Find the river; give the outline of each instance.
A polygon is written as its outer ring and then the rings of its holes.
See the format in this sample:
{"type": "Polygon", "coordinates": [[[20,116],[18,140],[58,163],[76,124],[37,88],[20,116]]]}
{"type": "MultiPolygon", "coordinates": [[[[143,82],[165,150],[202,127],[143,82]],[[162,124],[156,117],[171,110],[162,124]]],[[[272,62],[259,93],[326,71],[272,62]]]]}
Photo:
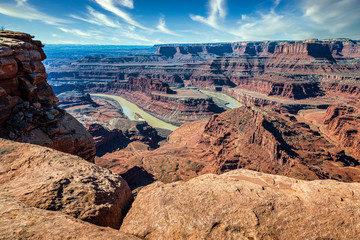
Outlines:
{"type": "MultiPolygon", "coordinates": [[[[213,98],[215,102],[216,102],[215,100],[218,99],[222,101],[223,101],[224,106],[230,109],[238,108],[243,106],[245,105],[238,101],[234,98],[228,95],[221,92],[215,92],[204,90],[198,90],[202,93],[208,96],[213,98]],[[214,99],[215,98],[217,99],[214,99]]],[[[219,104],[217,105],[221,105],[223,104],[219,104]]]]}
{"type": "Polygon", "coordinates": [[[95,97],[107,99],[114,101],[115,101],[121,105],[123,113],[131,120],[144,120],[151,126],[155,128],[160,128],[169,130],[173,131],[177,129],[179,127],[174,125],[173,125],[162,120],[146,112],[133,103],[119,96],[112,95],[106,94],[91,94],[91,97],[95,97]]]}

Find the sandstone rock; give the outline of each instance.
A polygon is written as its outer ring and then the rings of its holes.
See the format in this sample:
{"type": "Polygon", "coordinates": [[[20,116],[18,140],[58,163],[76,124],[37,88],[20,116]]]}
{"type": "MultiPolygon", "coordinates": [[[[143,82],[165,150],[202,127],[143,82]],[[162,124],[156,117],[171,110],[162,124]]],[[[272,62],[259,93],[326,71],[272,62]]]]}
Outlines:
{"type": "Polygon", "coordinates": [[[42,210],[30,206],[7,196],[0,195],[0,239],[52,239],[56,240],[69,239],[112,239],[135,240],[139,238],[126,234],[114,229],[101,227],[90,224],[59,212],[42,210]]]}
{"type": "Polygon", "coordinates": [[[0,89],[0,124],[1,126],[5,120],[9,117],[11,113],[11,109],[9,99],[7,95],[5,90],[1,88],[0,89]]]}
{"type": "Polygon", "coordinates": [[[95,146],[92,139],[83,126],[65,112],[58,109],[53,109],[58,105],[58,100],[55,95],[50,86],[46,81],[47,75],[42,62],[46,57],[43,51],[41,42],[32,40],[33,37],[28,34],[8,31],[0,31],[0,50],[1,54],[0,61],[0,108],[1,114],[0,125],[0,137],[18,141],[34,143],[47,146],[62,151],[80,156],[92,162],[93,162],[96,154],[95,146]]]}
{"type": "Polygon", "coordinates": [[[331,134],[336,136],[339,140],[342,147],[352,152],[355,157],[360,158],[360,110],[354,107],[348,106],[343,106],[331,106],[327,109],[325,117],[324,122],[331,134]]]}
{"type": "Polygon", "coordinates": [[[110,131],[104,128],[102,125],[98,124],[92,124],[88,126],[88,130],[89,132],[92,136],[95,142],[95,146],[97,150],[97,156],[101,156],[108,152],[111,152],[117,149],[119,149],[125,147],[123,146],[128,144],[128,140],[126,138],[123,134],[121,130],[115,129],[114,129],[110,131]]]}
{"type": "Polygon", "coordinates": [[[121,231],[146,239],[357,239],[360,234],[360,227],[358,223],[360,219],[359,205],[360,195],[360,183],[342,183],[334,181],[314,181],[310,182],[245,170],[236,170],[220,175],[204,175],[185,182],[179,182],[167,184],[155,183],[141,190],[132,206],[121,227],[121,231]]]}
{"type": "Polygon", "coordinates": [[[0,190],[1,194],[12,197],[28,204],[34,207],[55,211],[59,211],[88,222],[103,226],[109,226],[113,228],[119,228],[123,217],[132,202],[132,195],[130,189],[125,181],[118,175],[108,170],[103,169],[84,160],[78,157],[63,153],[47,148],[30,144],[18,143],[6,140],[0,139],[0,190]]]}
{"type": "Polygon", "coordinates": [[[342,181],[355,182],[360,181],[360,165],[359,160],[344,152],[342,148],[335,145],[317,129],[312,127],[305,123],[297,120],[293,117],[266,110],[244,106],[236,109],[229,110],[221,114],[213,116],[209,121],[189,123],[182,126],[170,135],[168,143],[153,151],[132,153],[122,152],[106,154],[96,163],[121,174],[125,173],[134,166],[142,167],[156,179],[165,182],[171,182],[179,180],[187,180],[196,176],[208,173],[221,173],[231,170],[242,168],[273,174],[278,174],[305,180],[326,179],[334,179],[342,181]]]}

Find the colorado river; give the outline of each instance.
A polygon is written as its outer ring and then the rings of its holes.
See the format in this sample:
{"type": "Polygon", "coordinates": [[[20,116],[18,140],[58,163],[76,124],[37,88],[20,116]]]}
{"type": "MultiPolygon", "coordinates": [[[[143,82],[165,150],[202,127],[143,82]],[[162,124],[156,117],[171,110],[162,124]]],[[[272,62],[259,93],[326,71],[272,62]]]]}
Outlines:
{"type": "Polygon", "coordinates": [[[179,127],[161,120],[146,112],[133,103],[119,96],[104,94],[91,94],[91,97],[97,97],[107,99],[118,102],[120,105],[122,109],[124,114],[131,120],[139,120],[143,119],[144,120],[151,126],[155,128],[160,128],[169,130],[173,131],[177,129],[179,127]]]}
{"type": "Polygon", "coordinates": [[[245,105],[241,103],[234,98],[228,95],[221,92],[215,92],[204,90],[198,90],[202,93],[210,97],[216,98],[221,100],[225,102],[225,106],[230,109],[236,108],[244,106],[245,105]]]}

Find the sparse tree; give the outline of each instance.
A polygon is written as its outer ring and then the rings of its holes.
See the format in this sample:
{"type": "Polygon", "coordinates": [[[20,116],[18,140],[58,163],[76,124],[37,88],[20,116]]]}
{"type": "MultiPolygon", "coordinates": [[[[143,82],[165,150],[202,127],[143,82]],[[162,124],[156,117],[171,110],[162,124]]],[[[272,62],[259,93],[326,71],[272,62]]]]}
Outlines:
{"type": "Polygon", "coordinates": [[[5,29],[5,28],[6,27],[2,26],[0,28],[3,32],[5,29]]]}

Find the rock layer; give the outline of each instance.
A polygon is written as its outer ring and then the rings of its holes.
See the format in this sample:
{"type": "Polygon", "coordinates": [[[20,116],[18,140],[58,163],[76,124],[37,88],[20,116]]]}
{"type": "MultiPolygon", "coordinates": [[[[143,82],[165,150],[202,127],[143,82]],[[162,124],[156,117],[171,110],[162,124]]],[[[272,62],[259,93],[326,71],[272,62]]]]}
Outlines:
{"type": "Polygon", "coordinates": [[[185,182],[178,182],[169,184],[157,183],[151,185],[140,191],[130,211],[124,220],[121,230],[145,239],[331,239],[357,239],[360,233],[359,221],[360,215],[358,210],[360,197],[359,193],[360,183],[342,183],[334,181],[302,181],[284,177],[243,170],[237,170],[221,175],[204,175],[185,182]]]}
{"type": "Polygon", "coordinates": [[[338,138],[342,147],[352,152],[355,157],[360,158],[360,112],[357,108],[349,106],[332,106],[327,109],[324,121],[325,124],[330,133],[338,138]]]}
{"type": "Polygon", "coordinates": [[[213,116],[209,121],[189,123],[182,126],[170,135],[168,143],[153,151],[147,152],[128,153],[124,152],[105,155],[97,164],[122,174],[134,166],[142,167],[157,179],[166,182],[172,182],[178,180],[186,180],[205,173],[221,173],[240,168],[244,168],[274,174],[278,174],[306,180],[323,179],[334,179],[342,181],[360,181],[360,160],[345,153],[342,148],[334,144],[316,128],[307,124],[288,114],[282,115],[277,112],[244,106],[236,109],[229,110],[221,114],[213,116]]]}
{"type": "Polygon", "coordinates": [[[38,41],[32,40],[33,37],[27,34],[7,31],[0,31],[0,109],[1,113],[0,124],[0,136],[4,138],[11,139],[16,141],[33,143],[42,145],[62,151],[80,156],[90,161],[93,161],[96,153],[93,141],[91,137],[86,131],[84,127],[64,111],[58,108],[58,100],[46,80],[47,76],[42,62],[46,57],[42,49],[43,45],[38,41]]]}

